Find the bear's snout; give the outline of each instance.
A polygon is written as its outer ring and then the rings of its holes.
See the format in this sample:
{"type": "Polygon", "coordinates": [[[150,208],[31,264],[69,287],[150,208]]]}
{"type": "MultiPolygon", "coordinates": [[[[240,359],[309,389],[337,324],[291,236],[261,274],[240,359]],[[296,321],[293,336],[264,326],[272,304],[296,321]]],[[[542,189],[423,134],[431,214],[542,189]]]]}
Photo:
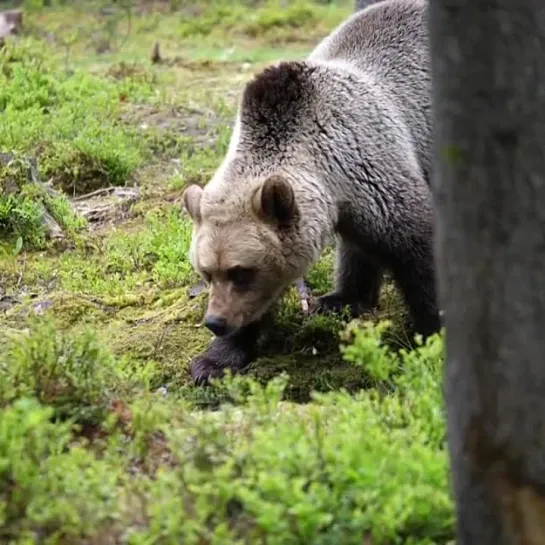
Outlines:
{"type": "Polygon", "coordinates": [[[217,336],[221,336],[225,335],[229,332],[230,328],[227,321],[224,317],[213,315],[206,315],[204,320],[204,324],[213,334],[217,336]]]}

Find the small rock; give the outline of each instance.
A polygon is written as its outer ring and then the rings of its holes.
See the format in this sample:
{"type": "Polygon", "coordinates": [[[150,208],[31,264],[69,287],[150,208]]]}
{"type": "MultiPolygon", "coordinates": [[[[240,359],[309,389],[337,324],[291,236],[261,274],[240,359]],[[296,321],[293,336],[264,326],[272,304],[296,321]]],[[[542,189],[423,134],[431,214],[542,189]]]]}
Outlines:
{"type": "Polygon", "coordinates": [[[191,298],[197,297],[200,293],[206,289],[206,284],[203,280],[197,284],[189,289],[188,296],[191,298]]]}
{"type": "Polygon", "coordinates": [[[52,306],[52,301],[48,300],[38,303],[33,306],[35,314],[39,315],[43,315],[48,308],[52,306]]]}

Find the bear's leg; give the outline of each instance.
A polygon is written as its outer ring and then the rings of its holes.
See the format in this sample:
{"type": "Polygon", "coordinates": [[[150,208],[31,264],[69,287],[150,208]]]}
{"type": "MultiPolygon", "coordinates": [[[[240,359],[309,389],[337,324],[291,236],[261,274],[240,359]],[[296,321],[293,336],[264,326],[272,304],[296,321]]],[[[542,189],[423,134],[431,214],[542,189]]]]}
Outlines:
{"type": "Polygon", "coordinates": [[[192,360],[190,367],[192,377],[196,385],[207,385],[209,380],[213,378],[221,378],[227,368],[234,374],[243,371],[257,355],[257,341],[262,328],[262,322],[256,322],[245,327],[231,335],[223,337],[215,337],[206,351],[192,360]]]}
{"type": "Polygon", "coordinates": [[[401,253],[393,259],[392,268],[394,279],[403,294],[406,303],[410,311],[415,332],[421,334],[424,339],[430,335],[437,332],[441,329],[441,324],[436,291],[433,248],[431,242],[427,240],[421,240],[413,248],[401,253]]]}
{"type": "Polygon", "coordinates": [[[379,267],[366,257],[358,250],[339,239],[337,246],[336,282],[335,291],[317,298],[317,313],[326,311],[335,312],[341,311],[348,306],[353,317],[356,317],[375,308],[378,302],[382,277],[382,272],[379,267]]]}

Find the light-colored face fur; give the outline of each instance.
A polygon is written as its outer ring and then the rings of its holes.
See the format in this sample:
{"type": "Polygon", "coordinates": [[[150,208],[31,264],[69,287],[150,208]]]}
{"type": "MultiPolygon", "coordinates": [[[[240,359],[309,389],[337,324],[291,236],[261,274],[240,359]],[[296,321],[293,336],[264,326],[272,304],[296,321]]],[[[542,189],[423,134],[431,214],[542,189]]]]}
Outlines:
{"type": "Polygon", "coordinates": [[[316,69],[299,63],[282,64],[266,70],[246,86],[235,123],[228,151],[221,165],[204,189],[194,185],[185,190],[183,198],[186,209],[194,223],[190,254],[192,266],[210,283],[209,302],[205,321],[209,324],[216,319],[228,325],[221,334],[230,333],[259,319],[294,281],[304,276],[319,257],[334,222],[333,202],[316,162],[321,152],[311,149],[319,131],[314,121],[316,111],[324,109],[315,104],[316,92],[312,78],[316,69]]]}
{"type": "Polygon", "coordinates": [[[289,285],[301,275],[301,268],[306,268],[308,259],[298,251],[300,244],[296,236],[299,211],[291,185],[283,176],[271,175],[261,181],[245,184],[246,189],[242,192],[238,184],[237,195],[219,197],[212,184],[204,189],[194,185],[185,190],[183,198],[185,207],[194,222],[194,228],[190,252],[190,259],[193,266],[204,278],[210,286],[207,316],[223,319],[228,324],[225,333],[230,333],[260,318],[289,285]]]}

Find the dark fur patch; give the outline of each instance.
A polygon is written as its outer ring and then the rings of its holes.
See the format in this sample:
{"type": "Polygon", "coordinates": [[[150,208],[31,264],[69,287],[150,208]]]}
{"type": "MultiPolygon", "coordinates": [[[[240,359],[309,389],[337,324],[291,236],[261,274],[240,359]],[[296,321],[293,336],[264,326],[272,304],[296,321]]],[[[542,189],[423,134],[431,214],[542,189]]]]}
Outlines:
{"type": "Polygon", "coordinates": [[[275,66],[268,67],[247,84],[242,97],[241,118],[242,122],[256,128],[269,138],[281,135],[285,136],[287,131],[295,129],[297,121],[304,114],[305,104],[309,104],[314,96],[313,85],[310,75],[313,69],[301,62],[283,62],[275,66]]]}

